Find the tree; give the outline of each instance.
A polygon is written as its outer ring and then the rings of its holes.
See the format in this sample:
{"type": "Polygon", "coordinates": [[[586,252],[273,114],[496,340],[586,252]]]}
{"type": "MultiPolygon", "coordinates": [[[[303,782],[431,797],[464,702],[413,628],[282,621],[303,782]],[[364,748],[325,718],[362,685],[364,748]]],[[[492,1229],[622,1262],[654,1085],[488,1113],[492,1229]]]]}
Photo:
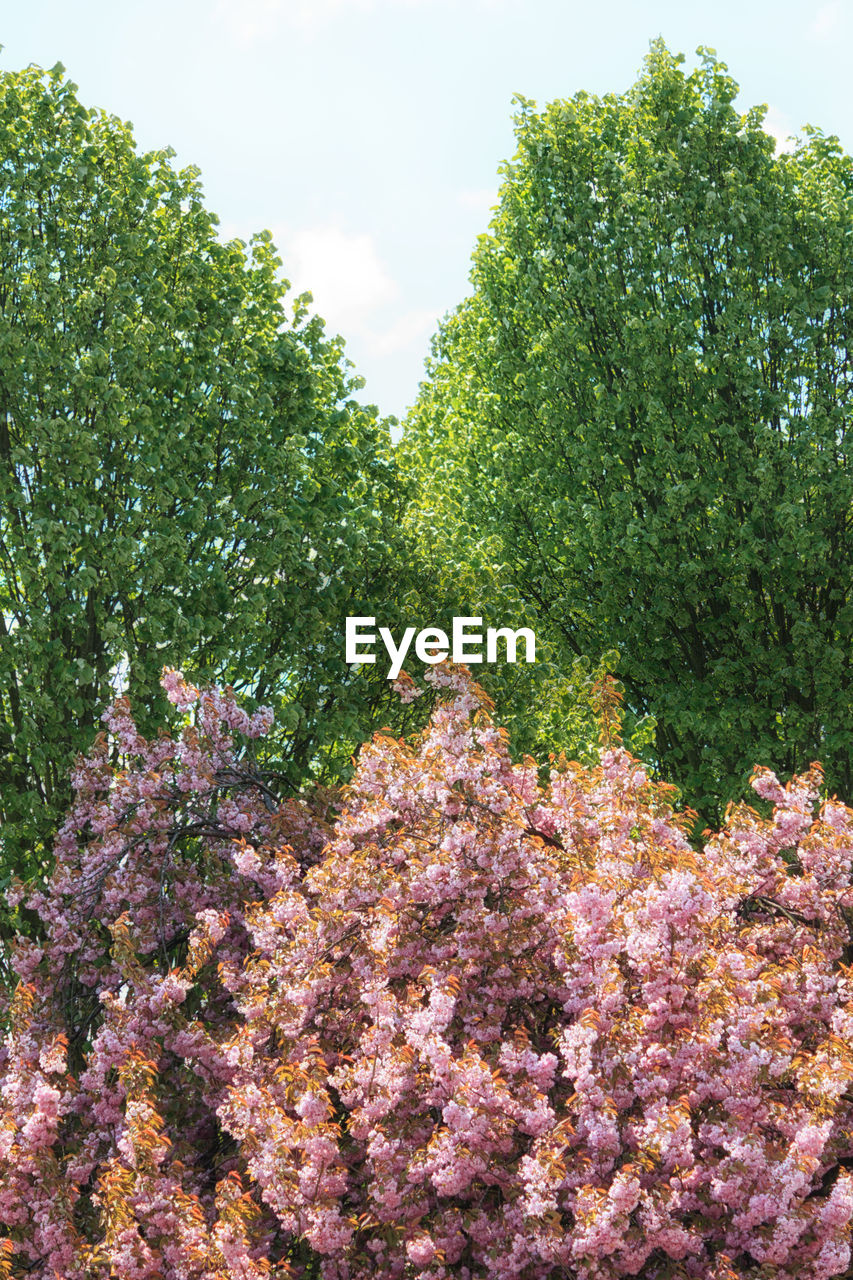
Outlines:
{"type": "Polygon", "coordinates": [[[707,815],[741,792],[754,755],[788,772],[822,758],[830,784],[848,793],[853,783],[853,552],[850,412],[853,168],[837,141],[811,128],[793,154],[776,154],[759,107],[740,115],[733,105],[738,88],[710,50],[690,75],[660,42],[654,43],[638,83],[622,96],[578,94],[540,110],[522,98],[517,119],[518,152],[505,168],[499,206],[473,257],[473,294],[441,325],[427,381],[407,422],[402,452],[420,485],[420,524],[445,527],[450,561],[486,556],[564,658],[618,648],[630,707],[655,717],[657,759],[707,815]]]}
{"type": "Polygon", "coordinates": [[[339,340],[329,341],[301,299],[290,312],[270,234],[222,244],[194,168],[175,171],[168,151],[138,154],[128,125],[82,106],[60,66],[47,73],[33,68],[0,76],[0,849],[0,881],[46,866],[45,841],[69,797],[67,774],[76,753],[94,738],[99,711],[118,685],[130,691],[143,725],[159,724],[166,712],[157,683],[164,660],[227,681],[277,706],[280,730],[273,754],[291,787],[312,771],[337,776],[361,737],[395,709],[383,679],[355,673],[343,663],[343,618],[381,599],[390,626],[407,556],[400,549],[398,493],[386,426],[356,401],[339,340]]]}
{"type": "MultiPolygon", "coordinates": [[[[442,698],[417,743],[378,734],[364,749],[334,825],[302,798],[278,805],[245,748],[270,726],[266,710],[247,715],[229,694],[192,687],[171,671],[164,684],[185,720],[179,733],[144,740],[124,699],[106,715],[108,733],[79,766],[51,882],[44,892],[12,891],[44,920],[44,947],[20,938],[10,1033],[0,1063],[0,1220],[8,1276],[215,1280],[295,1275],[372,1280],[410,1275],[525,1280],[709,1279],[829,1280],[848,1271],[853,1210],[853,1090],[851,810],[834,800],[818,804],[819,768],[784,786],[765,768],[753,780],[771,816],[740,805],[700,853],[686,839],[692,815],[672,811],[671,792],[620,746],[618,701],[609,683],[600,690],[602,750],[594,769],[558,761],[543,786],[532,758],[514,764],[484,696],[465,670],[443,666],[429,673],[442,698]]],[[[411,701],[419,692],[407,676],[398,688],[411,701]]]]}

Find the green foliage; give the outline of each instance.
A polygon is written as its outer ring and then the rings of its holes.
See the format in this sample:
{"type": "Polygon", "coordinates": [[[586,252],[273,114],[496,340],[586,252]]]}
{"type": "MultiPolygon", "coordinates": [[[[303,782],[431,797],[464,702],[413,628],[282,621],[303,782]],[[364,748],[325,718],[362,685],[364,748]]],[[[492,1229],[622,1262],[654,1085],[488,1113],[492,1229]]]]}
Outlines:
{"type": "MultiPolygon", "coordinates": [[[[490,626],[530,627],[536,634],[536,663],[471,664],[472,675],[502,709],[502,718],[514,753],[537,756],[544,761],[561,753],[589,767],[598,761],[600,743],[597,691],[606,676],[619,670],[620,654],[614,649],[607,649],[593,662],[585,655],[566,654],[564,646],[547,633],[537,612],[520,597],[505,567],[489,559],[487,538],[481,529],[472,528],[459,511],[458,522],[448,520],[446,510],[418,507],[414,487],[406,511],[406,524],[412,535],[411,556],[419,591],[412,598],[412,619],[419,617],[451,634],[453,616],[482,617],[484,629],[490,626]]],[[[629,750],[654,756],[654,718],[625,710],[622,737],[629,750]]],[[[419,680],[419,663],[407,661],[407,669],[419,680]]]]}
{"type": "MultiPolygon", "coordinates": [[[[459,483],[458,471],[469,459],[453,429],[459,425],[448,402],[440,403],[436,419],[418,415],[424,404],[423,398],[415,408],[416,432],[409,431],[396,449],[405,491],[405,523],[411,539],[409,551],[417,592],[411,595],[412,616],[451,632],[453,616],[481,616],[484,626],[530,627],[536,633],[536,662],[472,666],[472,673],[502,710],[502,720],[516,755],[530,754],[543,760],[560,753],[591,767],[599,760],[599,724],[596,690],[606,675],[616,672],[620,663],[619,651],[608,647],[592,661],[587,655],[568,653],[559,636],[545,628],[535,602],[522,598],[503,558],[500,509],[495,508],[493,520],[483,521],[466,485],[459,483]],[[446,436],[433,432],[433,425],[446,430],[446,436]]],[[[624,712],[622,739],[629,750],[650,760],[653,755],[654,717],[627,708],[624,712]]]]}
{"type": "Polygon", "coordinates": [[[270,233],[224,245],[203,202],[197,169],[174,170],[170,151],[138,154],[128,125],[83,107],[59,66],[47,74],[36,68],[0,77],[0,857],[0,883],[13,865],[25,876],[45,865],[47,833],[67,800],[66,773],[76,751],[89,745],[117,685],[129,692],[147,730],[165,717],[157,679],[164,663],[234,684],[277,709],[282,728],[271,751],[291,784],[310,772],[337,775],[357,742],[386,719],[395,700],[383,679],[344,666],[343,619],[380,599],[390,626],[401,585],[400,502],[386,426],[354,401],[340,342],[326,340],[321,321],[308,318],[303,298],[289,312],[270,233]]]}
{"type": "Polygon", "coordinates": [[[794,154],[776,156],[759,107],[740,115],[733,105],[738,88],[710,50],[691,75],[656,41],[638,83],[623,96],[578,94],[540,110],[522,99],[517,117],[518,152],[504,170],[499,209],[473,255],[473,294],[442,324],[427,379],[408,421],[401,452],[420,488],[416,524],[441,526],[449,565],[481,557],[534,617],[567,669],[573,656],[620,650],[619,674],[634,712],[654,716],[656,755],[708,817],[726,798],[741,793],[754,761],[791,773],[820,757],[830,786],[849,794],[853,778],[851,638],[853,634],[853,475],[850,432],[853,167],[835,140],[811,129],[794,154]]]}

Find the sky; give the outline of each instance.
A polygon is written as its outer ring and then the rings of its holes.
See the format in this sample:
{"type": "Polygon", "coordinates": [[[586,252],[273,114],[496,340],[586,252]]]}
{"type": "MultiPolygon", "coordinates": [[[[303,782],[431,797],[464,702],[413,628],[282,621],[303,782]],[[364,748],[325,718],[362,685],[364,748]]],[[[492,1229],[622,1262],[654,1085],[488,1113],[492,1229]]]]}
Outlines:
{"type": "Polygon", "coordinates": [[[208,206],[219,215],[225,238],[271,229],[294,292],[310,291],[329,329],[345,337],[347,354],[367,384],[360,396],[401,420],[415,396],[438,321],[469,292],[470,255],[497,199],[500,165],[514,154],[513,94],[544,103],[585,90],[593,93],[624,92],[636,78],[651,39],[661,36],[693,66],[698,45],[714,47],[742,88],[738,105],[768,104],[767,126],[783,144],[807,122],[838,136],[853,151],[853,94],[849,91],[853,49],[853,0],[735,0],[693,5],[687,0],[608,0],[583,4],[570,0],[75,0],[0,0],[0,69],[63,63],[83,102],[131,121],[142,149],[175,148],[176,164],[200,167],[208,206]]]}

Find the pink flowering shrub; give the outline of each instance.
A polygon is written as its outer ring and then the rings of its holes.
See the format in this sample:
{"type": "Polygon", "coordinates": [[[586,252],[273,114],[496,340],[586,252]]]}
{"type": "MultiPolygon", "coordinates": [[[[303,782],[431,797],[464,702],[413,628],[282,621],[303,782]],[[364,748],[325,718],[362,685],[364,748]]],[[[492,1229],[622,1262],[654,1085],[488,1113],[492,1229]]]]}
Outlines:
{"type": "Polygon", "coordinates": [[[292,1274],[342,1280],[398,1277],[605,1280],[621,1276],[825,1280],[848,1272],[853,1201],[853,1010],[849,962],[853,812],[835,801],[818,802],[818,768],[784,787],[765,770],[754,781],[772,816],[740,806],[697,853],[687,839],[691,816],[672,813],[669,790],[620,747],[611,726],[597,769],[556,761],[544,786],[534,761],[512,762],[483,695],[465,671],[441,665],[430,676],[445,695],[415,746],[381,736],[365,747],[332,829],[302,800],[280,805],[234,739],[264,731],[223,693],[199,694],[169,674],[169,695],[193,717],[179,737],[142,742],[123,702],[110,712],[110,735],[77,771],[77,800],[60,834],[51,889],[26,899],[44,923],[44,946],[20,941],[0,1105],[0,1275],[135,1280],[247,1280],[292,1274]]]}

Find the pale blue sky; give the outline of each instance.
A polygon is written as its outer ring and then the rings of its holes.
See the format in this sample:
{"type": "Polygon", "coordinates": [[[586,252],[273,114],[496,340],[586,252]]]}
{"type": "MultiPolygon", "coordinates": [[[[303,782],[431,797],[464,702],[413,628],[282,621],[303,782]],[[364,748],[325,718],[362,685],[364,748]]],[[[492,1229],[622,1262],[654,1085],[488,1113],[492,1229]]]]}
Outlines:
{"type": "Polygon", "coordinates": [[[578,91],[623,91],[633,82],[651,38],[660,35],[692,63],[697,44],[714,46],[742,88],[741,105],[770,104],[769,126],[782,137],[810,122],[838,135],[853,150],[853,17],[850,0],[690,3],[614,0],[582,5],[570,0],[125,0],[0,0],[0,67],[64,63],[86,105],[104,107],[133,123],[141,147],[174,146],[179,162],[200,165],[209,206],[219,214],[226,232],[243,237],[266,226],[272,230],[293,286],[312,289],[318,310],[347,341],[347,351],[367,383],[363,396],[400,417],[414,398],[436,320],[466,293],[470,253],[496,196],[498,165],[514,151],[511,98],[516,91],[541,103],[578,91]]]}

